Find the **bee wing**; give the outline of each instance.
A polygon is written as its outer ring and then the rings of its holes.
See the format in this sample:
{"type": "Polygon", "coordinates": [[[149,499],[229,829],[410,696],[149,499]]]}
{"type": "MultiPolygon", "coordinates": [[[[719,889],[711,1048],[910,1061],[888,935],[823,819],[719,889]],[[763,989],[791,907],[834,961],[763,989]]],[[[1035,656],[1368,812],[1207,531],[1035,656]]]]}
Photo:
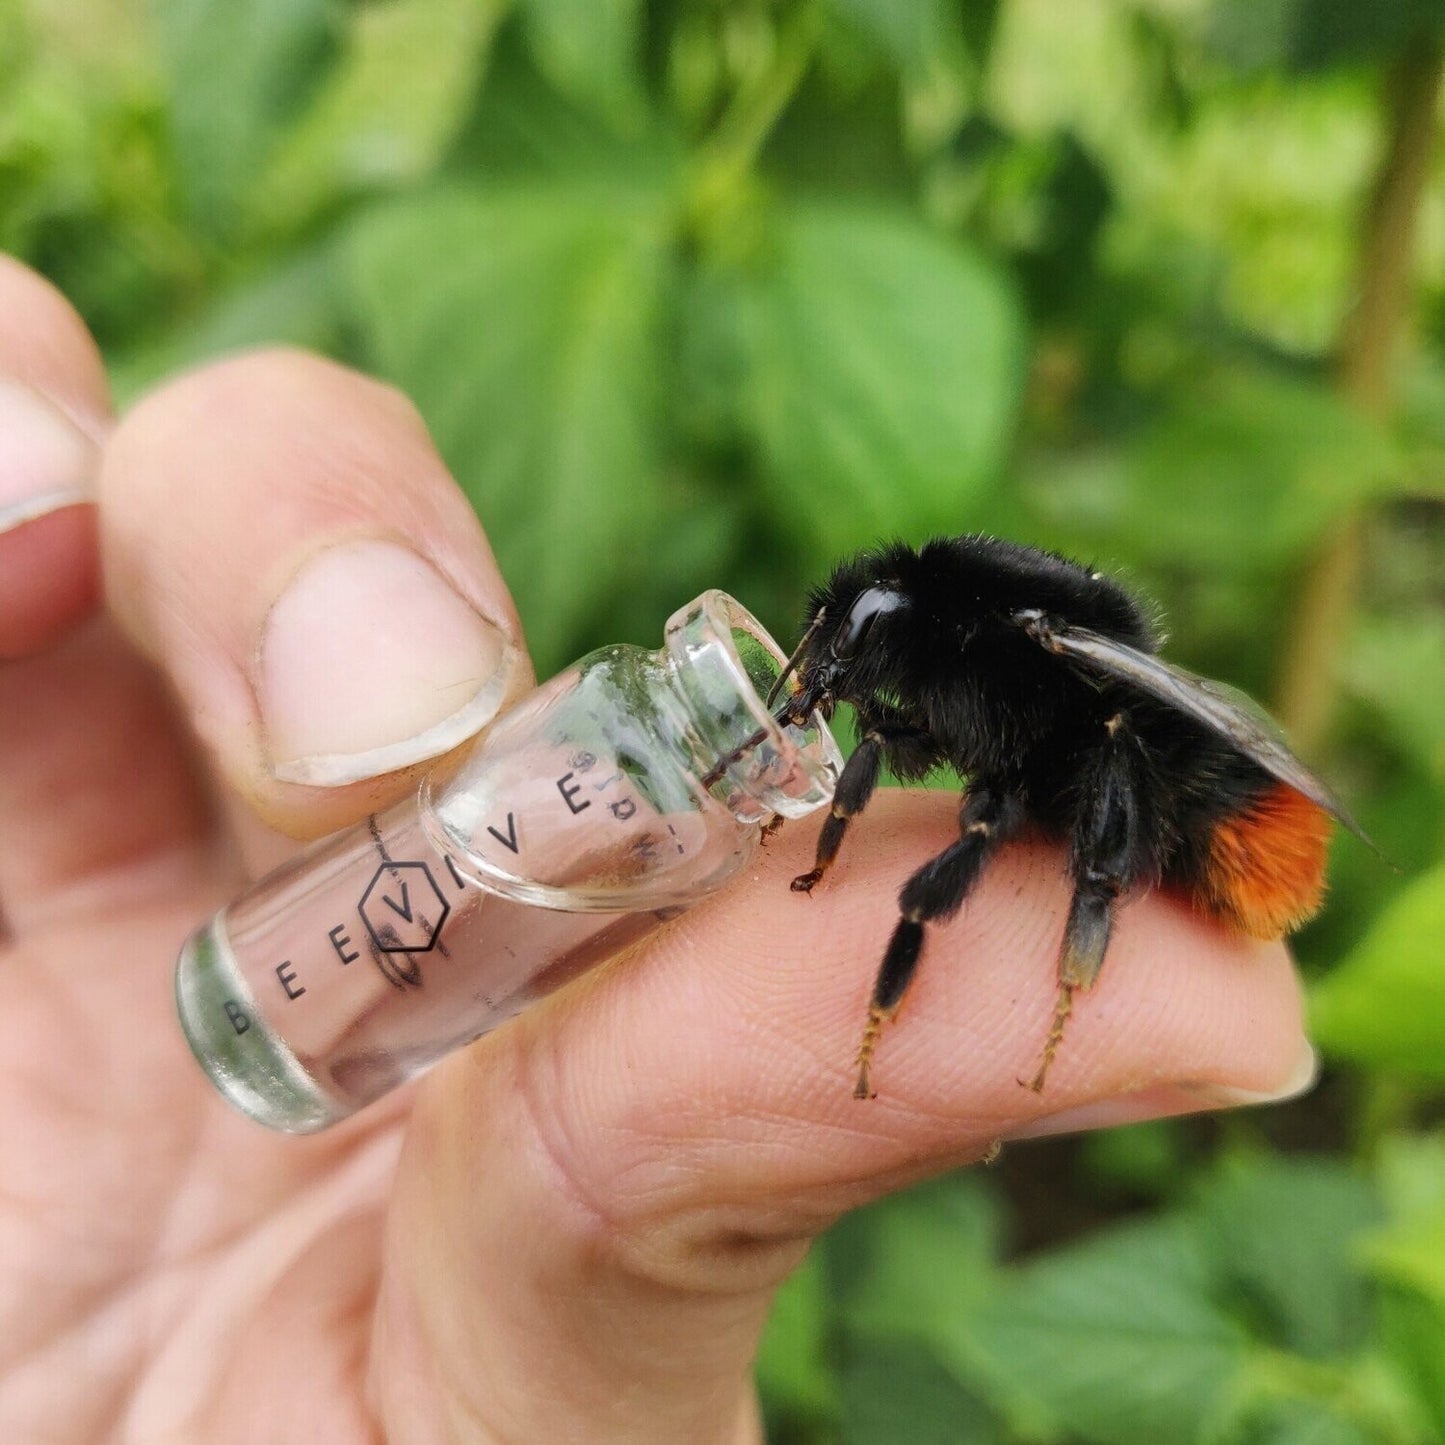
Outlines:
{"type": "Polygon", "coordinates": [[[1256,703],[1238,691],[1086,629],[1074,627],[1052,627],[1043,640],[1047,647],[1077,662],[1086,671],[1122,681],[1209,727],[1262,769],[1320,807],[1368,843],[1368,837],[1333,792],[1292,753],[1276,723],[1256,703]]]}

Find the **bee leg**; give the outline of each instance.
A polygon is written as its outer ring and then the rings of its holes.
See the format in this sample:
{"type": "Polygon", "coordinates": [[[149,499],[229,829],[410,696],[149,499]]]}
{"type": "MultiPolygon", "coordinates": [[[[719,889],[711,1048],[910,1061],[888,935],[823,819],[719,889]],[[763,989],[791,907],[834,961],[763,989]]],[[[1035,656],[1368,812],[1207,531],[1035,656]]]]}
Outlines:
{"type": "Polygon", "coordinates": [[[809,892],[822,878],[835,859],[851,818],[863,810],[876,788],[881,768],[884,738],[876,729],[868,732],[845,764],[836,787],[830,812],[819,835],[813,869],[792,879],[790,887],[796,892],[809,892]]]}
{"type": "Polygon", "coordinates": [[[1058,966],[1059,988],[1050,1028],[1036,1073],[1027,1085],[1034,1093],[1041,1093],[1072,1011],[1075,990],[1092,986],[1100,970],[1111,932],[1119,885],[1116,881],[1101,877],[1090,877],[1077,882],[1066,927],[1058,966]]]}
{"type": "Polygon", "coordinates": [[[960,838],[919,869],[900,890],[900,920],[896,926],[875,981],[866,1024],[856,1061],[860,1073],[853,1093],[859,1100],[871,1097],[870,1070],[882,1028],[896,1015],[921,957],[925,923],[950,917],[959,909],[993,851],[1022,821],[1022,810],[1014,796],[979,785],[965,799],[959,813],[960,838]]]}
{"type": "Polygon", "coordinates": [[[927,732],[898,719],[893,711],[871,710],[858,715],[864,731],[863,739],[847,761],[838,781],[830,813],[820,833],[813,869],[793,879],[791,885],[794,891],[809,892],[822,878],[835,859],[850,820],[862,812],[876,789],[885,752],[891,748],[927,745],[927,732]]]}
{"type": "Polygon", "coordinates": [[[1140,875],[1147,852],[1143,836],[1141,755],[1123,714],[1115,714],[1106,724],[1107,737],[1085,770],[1075,825],[1071,869],[1075,886],[1058,962],[1059,989],[1050,1028],[1037,1071],[1027,1086],[1038,1094],[1042,1089],[1072,1011],[1075,991],[1091,987],[1099,974],[1109,942],[1118,899],[1140,875]]]}

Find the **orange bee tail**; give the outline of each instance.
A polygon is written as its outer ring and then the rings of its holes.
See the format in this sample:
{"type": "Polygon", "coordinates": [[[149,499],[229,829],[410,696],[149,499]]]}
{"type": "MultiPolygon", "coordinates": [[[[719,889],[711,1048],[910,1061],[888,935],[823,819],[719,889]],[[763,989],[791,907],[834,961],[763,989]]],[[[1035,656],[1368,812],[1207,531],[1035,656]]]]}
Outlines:
{"type": "Polygon", "coordinates": [[[1198,901],[1208,910],[1224,917],[1245,933],[1261,939],[1273,939],[1298,928],[1320,909],[1325,890],[1325,864],[1332,822],[1325,811],[1284,783],[1276,783],[1244,808],[1221,819],[1214,827],[1204,876],[1197,890],[1198,901]]]}

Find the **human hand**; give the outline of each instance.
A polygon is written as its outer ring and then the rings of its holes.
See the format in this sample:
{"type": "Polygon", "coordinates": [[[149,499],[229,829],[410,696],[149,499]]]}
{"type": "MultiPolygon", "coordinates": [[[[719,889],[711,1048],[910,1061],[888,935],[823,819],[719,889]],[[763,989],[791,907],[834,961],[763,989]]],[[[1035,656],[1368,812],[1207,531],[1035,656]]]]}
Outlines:
{"type": "MultiPolygon", "coordinates": [[[[1004,852],[958,919],[937,928],[903,1016],[883,1040],[874,1101],[852,1098],[856,1036],[902,878],[951,835],[957,800],[922,792],[880,794],[826,885],[809,900],[787,886],[811,861],[814,827],[786,827],[735,886],[347,1124],[309,1139],[271,1136],[223,1104],[190,1057],[173,1014],[171,964],[186,932],[281,854],[265,823],[301,838],[346,825],[414,788],[418,769],[479,724],[464,704],[521,629],[484,537],[409,406],[392,391],[312,357],[277,352],[221,363],[165,386],[111,431],[100,363],[77,318],[37,277],[0,258],[0,890],[6,932],[0,952],[0,1440],[249,1442],[744,1441],[759,1437],[749,1366],[774,1289],[839,1212],[984,1153],[994,1141],[1198,1110],[1299,1088],[1311,1066],[1285,950],[1231,940],[1161,895],[1126,908],[1099,985],[1082,1001],[1043,1097],[1018,1087],[1048,1023],[1067,886],[1055,850],[1023,845],[1004,852]],[[370,679],[403,666],[415,686],[377,689],[370,679]],[[393,636],[372,627],[381,609],[402,624],[393,636]]],[[[524,663],[506,688],[514,698],[531,683],[524,663]]]]}

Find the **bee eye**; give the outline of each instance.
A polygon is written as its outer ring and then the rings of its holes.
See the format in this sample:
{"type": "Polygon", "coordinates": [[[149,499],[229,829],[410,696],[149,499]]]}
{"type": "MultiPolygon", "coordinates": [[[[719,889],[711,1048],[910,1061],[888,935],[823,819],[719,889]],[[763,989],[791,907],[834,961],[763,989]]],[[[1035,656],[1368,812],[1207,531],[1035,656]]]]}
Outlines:
{"type": "Polygon", "coordinates": [[[904,598],[898,593],[886,587],[871,587],[862,592],[855,600],[831,641],[830,650],[835,660],[846,661],[855,657],[864,639],[880,615],[904,606],[904,598]]]}

